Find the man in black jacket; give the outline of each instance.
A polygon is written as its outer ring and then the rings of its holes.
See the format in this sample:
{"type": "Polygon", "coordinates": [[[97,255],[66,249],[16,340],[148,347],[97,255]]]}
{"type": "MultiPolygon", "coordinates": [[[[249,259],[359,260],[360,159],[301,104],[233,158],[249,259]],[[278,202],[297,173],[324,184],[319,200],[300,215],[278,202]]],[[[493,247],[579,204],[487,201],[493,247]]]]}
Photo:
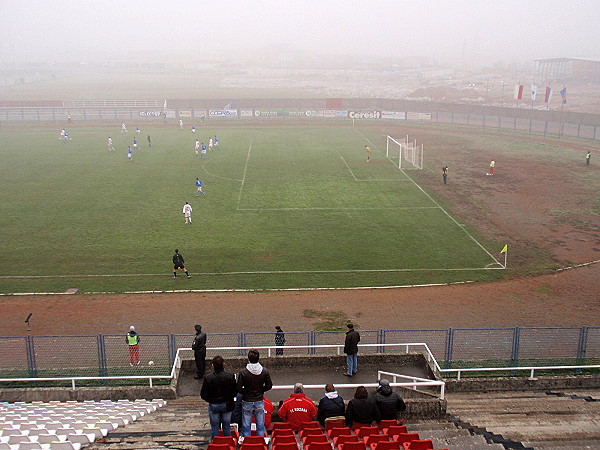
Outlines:
{"type": "Polygon", "coordinates": [[[205,371],[206,345],[207,338],[206,334],[202,332],[202,326],[197,324],[195,327],[196,332],[192,346],[192,350],[194,350],[194,355],[197,371],[197,375],[193,378],[200,379],[204,377],[205,371]]]}
{"type": "Polygon", "coordinates": [[[402,412],[407,408],[402,398],[395,392],[393,392],[387,379],[381,379],[378,387],[374,395],[375,401],[380,413],[382,420],[397,420],[398,412],[402,412]]]}
{"type": "Polygon", "coordinates": [[[211,428],[212,437],[219,435],[219,431],[222,425],[223,434],[226,436],[231,436],[231,418],[234,404],[233,400],[237,393],[235,375],[224,370],[224,360],[222,356],[218,355],[213,358],[212,364],[214,371],[205,377],[201,390],[200,396],[204,400],[209,403],[208,410],[211,428]]]}
{"type": "Polygon", "coordinates": [[[242,394],[242,438],[251,435],[251,429],[252,417],[255,418],[258,436],[265,436],[264,413],[264,403],[263,399],[264,393],[272,388],[273,384],[268,370],[259,363],[259,352],[255,349],[251,349],[248,353],[248,363],[245,368],[238,374],[237,387],[237,391],[242,394]]]}
{"type": "Polygon", "coordinates": [[[358,348],[358,344],[360,340],[360,334],[354,330],[353,324],[349,323],[347,326],[348,330],[346,333],[344,349],[344,353],[346,353],[347,364],[348,368],[347,373],[343,374],[346,376],[351,377],[357,372],[358,361],[357,358],[358,348]]]}

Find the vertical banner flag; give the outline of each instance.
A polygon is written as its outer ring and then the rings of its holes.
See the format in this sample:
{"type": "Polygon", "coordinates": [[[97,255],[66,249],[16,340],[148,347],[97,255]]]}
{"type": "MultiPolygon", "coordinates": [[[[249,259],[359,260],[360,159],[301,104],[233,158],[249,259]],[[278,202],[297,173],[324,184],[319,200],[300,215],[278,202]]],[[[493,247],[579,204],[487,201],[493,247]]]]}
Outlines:
{"type": "Polygon", "coordinates": [[[549,103],[552,97],[552,92],[553,92],[551,88],[550,87],[546,87],[545,98],[544,102],[547,104],[549,103]]]}
{"type": "Polygon", "coordinates": [[[515,85],[514,95],[514,99],[517,100],[521,100],[523,97],[523,90],[524,86],[522,85],[515,85]]]}
{"type": "Polygon", "coordinates": [[[537,85],[535,84],[531,84],[531,100],[534,101],[535,101],[537,93],[537,85]]]}
{"type": "Polygon", "coordinates": [[[562,99],[563,106],[565,104],[567,104],[567,97],[566,99],[567,90],[566,86],[561,90],[559,91],[561,95],[562,99]]]}

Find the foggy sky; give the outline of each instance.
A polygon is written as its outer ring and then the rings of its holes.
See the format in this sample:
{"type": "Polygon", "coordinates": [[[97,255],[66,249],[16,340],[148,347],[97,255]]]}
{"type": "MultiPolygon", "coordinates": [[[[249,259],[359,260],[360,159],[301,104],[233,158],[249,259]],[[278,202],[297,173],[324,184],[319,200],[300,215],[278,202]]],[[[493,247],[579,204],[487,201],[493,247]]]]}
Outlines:
{"type": "Polygon", "coordinates": [[[199,55],[225,50],[232,51],[257,50],[283,45],[320,54],[332,53],[400,57],[425,56],[447,61],[476,58],[484,63],[500,60],[529,60],[537,58],[565,56],[600,56],[600,0],[489,1],[397,0],[346,1],[338,0],[231,0],[227,1],[171,0],[0,0],[0,61],[91,61],[95,59],[122,59],[123,55],[138,51],[141,59],[151,59],[153,53],[188,54],[192,60],[199,55]]]}

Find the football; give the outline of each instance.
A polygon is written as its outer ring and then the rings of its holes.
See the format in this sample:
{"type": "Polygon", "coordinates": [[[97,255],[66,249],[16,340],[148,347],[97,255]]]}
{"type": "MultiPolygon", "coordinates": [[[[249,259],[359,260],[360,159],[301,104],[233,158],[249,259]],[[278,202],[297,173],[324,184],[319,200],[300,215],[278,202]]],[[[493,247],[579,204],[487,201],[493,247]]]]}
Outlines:
{"type": "Polygon", "coordinates": [[[151,366],[155,364],[154,361],[153,362],[152,360],[148,362],[149,363],[147,364],[151,366]]]}

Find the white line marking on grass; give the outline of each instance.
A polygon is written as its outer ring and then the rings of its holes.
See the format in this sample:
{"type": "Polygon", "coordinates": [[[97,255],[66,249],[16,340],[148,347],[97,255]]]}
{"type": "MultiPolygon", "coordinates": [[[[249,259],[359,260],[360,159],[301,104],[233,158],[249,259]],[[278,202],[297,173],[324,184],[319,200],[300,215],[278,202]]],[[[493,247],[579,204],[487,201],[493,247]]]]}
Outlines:
{"type": "Polygon", "coordinates": [[[340,153],[336,150],[336,152],[338,155],[342,160],[347,168],[350,172],[355,181],[359,181],[356,177],[352,170],[340,153]]]}
{"type": "Polygon", "coordinates": [[[368,210],[406,210],[433,209],[439,209],[435,206],[416,206],[414,207],[292,207],[270,208],[238,208],[239,211],[293,211],[297,210],[301,211],[308,210],[339,211],[368,210]]]}
{"type": "Polygon", "coordinates": [[[239,210],[239,206],[241,202],[242,192],[243,192],[243,188],[245,184],[246,175],[249,162],[250,154],[252,149],[252,145],[253,141],[251,140],[250,144],[248,149],[246,162],[245,165],[242,179],[238,197],[237,207],[239,210]]]}
{"type": "Polygon", "coordinates": [[[202,166],[202,168],[204,171],[204,172],[213,177],[225,180],[239,182],[243,182],[243,180],[235,179],[227,177],[220,176],[212,173],[208,171],[205,167],[206,163],[205,162],[202,166]]]}
{"type": "MultiPolygon", "coordinates": [[[[389,269],[350,269],[328,270],[295,270],[251,271],[216,272],[200,273],[191,273],[192,275],[209,276],[247,275],[282,274],[317,274],[340,273],[379,273],[402,272],[461,271],[497,270],[499,268],[491,267],[474,267],[470,268],[411,268],[389,269]]],[[[55,279],[80,278],[141,277],[150,277],[154,276],[171,278],[168,272],[163,273],[158,273],[116,274],[85,274],[53,275],[30,275],[0,276],[0,279],[55,279]]]]}
{"type": "MultiPolygon", "coordinates": [[[[463,226],[442,207],[419,185],[402,169],[399,170],[424,194],[453,222],[477,245],[486,253],[491,257],[494,262],[502,267],[499,268],[506,269],[488,250],[467,231],[464,226],[463,226]]],[[[356,130],[364,139],[376,148],[377,148],[363,133],[358,130],[356,130]]]]}

